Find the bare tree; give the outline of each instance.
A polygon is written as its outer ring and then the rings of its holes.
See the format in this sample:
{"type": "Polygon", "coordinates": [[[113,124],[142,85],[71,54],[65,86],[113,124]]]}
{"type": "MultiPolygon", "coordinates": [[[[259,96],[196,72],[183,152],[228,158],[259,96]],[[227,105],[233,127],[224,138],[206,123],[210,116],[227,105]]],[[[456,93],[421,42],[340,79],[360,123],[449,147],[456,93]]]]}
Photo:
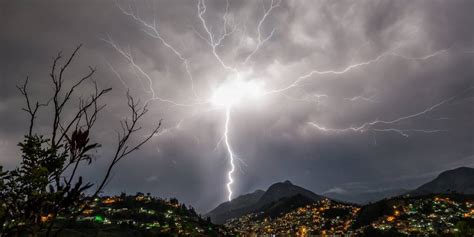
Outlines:
{"type": "Polygon", "coordinates": [[[157,133],[161,124],[161,120],[144,138],[133,144],[131,138],[142,128],[139,124],[143,117],[148,111],[146,104],[142,105],[127,92],[127,106],[130,112],[130,117],[121,121],[121,128],[117,133],[117,143],[101,180],[96,184],[85,182],[79,174],[79,168],[89,166],[95,162],[91,153],[100,147],[99,143],[90,142],[90,136],[99,114],[106,105],[99,103],[104,95],[111,91],[111,88],[100,89],[93,77],[96,69],[89,66],[89,71],[78,80],[69,86],[65,86],[66,73],[81,47],[79,45],[65,61],[61,53],[54,58],[50,76],[52,84],[52,97],[44,103],[33,102],[28,89],[28,78],[18,89],[25,99],[26,105],[23,109],[29,116],[28,132],[23,142],[19,143],[22,153],[22,160],[20,166],[14,170],[4,171],[0,168],[0,228],[4,236],[11,235],[26,234],[35,236],[46,229],[49,235],[58,216],[73,219],[84,210],[85,203],[99,195],[110,180],[112,171],[120,161],[141,147],[157,133]],[[52,117],[48,117],[51,122],[51,133],[44,135],[35,134],[35,124],[40,109],[52,108],[52,117]],[[94,89],[88,97],[79,97],[78,106],[71,105],[77,95],[77,90],[86,83],[92,83],[94,89]]]}

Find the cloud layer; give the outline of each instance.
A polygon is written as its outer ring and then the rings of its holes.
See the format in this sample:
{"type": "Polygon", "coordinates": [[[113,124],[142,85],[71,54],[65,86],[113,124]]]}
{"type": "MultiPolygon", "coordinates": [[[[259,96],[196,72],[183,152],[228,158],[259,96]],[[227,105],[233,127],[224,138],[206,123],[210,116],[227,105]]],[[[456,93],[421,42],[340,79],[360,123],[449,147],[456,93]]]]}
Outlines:
{"type": "MultiPolygon", "coordinates": [[[[451,1],[239,1],[182,1],[77,1],[23,2],[1,1],[0,6],[0,153],[0,163],[13,168],[19,161],[17,144],[26,130],[24,113],[20,110],[23,101],[14,88],[30,74],[33,94],[44,99],[48,92],[51,59],[60,49],[67,53],[80,43],[85,45],[68,76],[74,81],[91,65],[99,67],[96,77],[101,86],[111,86],[115,89],[104,102],[109,105],[101,118],[96,139],[104,144],[104,150],[97,154],[97,165],[82,172],[91,180],[99,178],[114,138],[119,119],[126,115],[125,96],[126,89],[151,105],[144,127],[149,128],[160,119],[164,120],[163,132],[139,151],[120,164],[106,191],[110,193],[142,191],[165,197],[174,196],[204,212],[226,199],[228,155],[222,140],[226,111],[207,102],[214,90],[236,78],[236,69],[240,72],[241,80],[260,82],[268,93],[258,99],[244,100],[232,107],[229,133],[232,146],[238,158],[233,189],[237,195],[286,179],[320,193],[328,190],[381,189],[387,186],[412,187],[431,177],[435,171],[473,163],[474,143],[474,90],[468,89],[474,86],[474,34],[472,30],[474,1],[451,1]],[[390,124],[379,123],[354,131],[357,127],[376,121],[392,121],[405,118],[390,124]],[[194,106],[176,106],[159,98],[194,106]],[[134,65],[119,50],[132,56],[134,65]],[[218,46],[213,44],[226,34],[218,46]]],[[[47,112],[43,112],[39,132],[48,130],[47,112]]],[[[80,92],[86,94],[90,87],[80,92]]]]}

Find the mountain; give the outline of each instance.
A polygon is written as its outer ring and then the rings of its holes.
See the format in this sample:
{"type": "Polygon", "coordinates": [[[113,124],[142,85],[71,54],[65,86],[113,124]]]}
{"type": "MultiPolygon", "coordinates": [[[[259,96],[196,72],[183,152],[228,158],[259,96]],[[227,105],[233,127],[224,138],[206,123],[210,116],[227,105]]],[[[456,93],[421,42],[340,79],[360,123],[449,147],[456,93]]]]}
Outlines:
{"type": "Polygon", "coordinates": [[[315,200],[301,194],[297,194],[297,195],[282,198],[277,201],[275,201],[263,206],[256,211],[262,214],[260,217],[269,217],[273,218],[277,217],[283,213],[287,213],[297,208],[309,205],[315,202],[315,200]]]}
{"type": "MultiPolygon", "coordinates": [[[[301,187],[294,185],[289,181],[275,183],[270,186],[267,191],[258,190],[252,193],[240,196],[229,202],[222,203],[214,209],[204,216],[206,217],[210,217],[212,222],[218,224],[225,223],[227,220],[254,212],[258,211],[264,208],[271,208],[272,204],[276,204],[281,200],[285,198],[290,198],[299,195],[298,200],[305,200],[304,203],[308,200],[314,201],[321,200],[323,197],[301,187]]],[[[286,203],[282,206],[292,206],[286,203]]],[[[275,210],[279,210],[279,208],[274,206],[275,210]]]]}
{"type": "Polygon", "coordinates": [[[367,192],[361,191],[333,191],[325,192],[324,195],[332,199],[364,205],[365,204],[376,202],[383,199],[399,196],[407,193],[415,196],[440,193],[441,194],[457,193],[464,194],[474,194],[474,168],[464,167],[454,169],[442,172],[438,177],[431,181],[422,185],[415,190],[411,191],[404,189],[388,189],[380,191],[371,191],[367,192]]]}
{"type": "Polygon", "coordinates": [[[333,192],[329,191],[324,193],[325,196],[335,200],[363,205],[375,202],[383,199],[402,195],[407,193],[408,191],[407,189],[396,188],[392,189],[388,189],[377,191],[361,191],[333,192]]]}
{"type": "Polygon", "coordinates": [[[294,185],[289,181],[276,183],[270,186],[263,196],[260,199],[257,203],[258,206],[261,207],[265,205],[279,200],[286,197],[291,197],[299,194],[315,201],[320,200],[322,197],[308,190],[298,186],[294,185]]]}
{"type": "Polygon", "coordinates": [[[474,194],[474,168],[465,167],[462,167],[442,172],[438,177],[431,181],[427,183],[422,185],[409,194],[416,195],[423,195],[435,193],[451,193],[470,194],[474,194]]]}
{"type": "Polygon", "coordinates": [[[258,190],[248,194],[242,195],[234,199],[229,202],[225,202],[219,205],[204,216],[206,217],[210,217],[212,222],[218,224],[223,224],[227,220],[239,216],[247,214],[253,211],[255,205],[259,200],[266,192],[262,190],[258,190]]]}

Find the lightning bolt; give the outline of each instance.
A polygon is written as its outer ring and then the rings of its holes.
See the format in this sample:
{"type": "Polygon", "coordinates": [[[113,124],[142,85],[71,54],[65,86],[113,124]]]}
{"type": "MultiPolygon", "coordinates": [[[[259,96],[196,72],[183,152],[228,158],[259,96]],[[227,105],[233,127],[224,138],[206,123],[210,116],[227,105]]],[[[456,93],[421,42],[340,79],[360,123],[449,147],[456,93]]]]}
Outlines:
{"type": "Polygon", "coordinates": [[[308,124],[317,129],[321,131],[328,132],[334,132],[338,133],[345,132],[361,132],[361,133],[369,131],[380,132],[394,132],[399,134],[405,137],[409,137],[408,132],[433,133],[440,132],[444,132],[447,130],[434,129],[430,130],[420,129],[407,129],[385,128],[374,128],[374,126],[379,125],[393,125],[405,120],[407,120],[423,116],[456,99],[465,94],[474,88],[474,87],[469,87],[458,95],[456,95],[441,101],[438,103],[430,106],[421,111],[391,120],[379,120],[377,119],[373,121],[364,123],[358,127],[338,128],[328,128],[319,124],[315,122],[308,122],[308,124]]]}
{"type": "MultiPolygon", "coordinates": [[[[202,105],[207,102],[199,102],[187,103],[177,102],[171,99],[158,96],[154,89],[153,85],[153,81],[151,77],[147,74],[145,70],[140,67],[135,61],[133,55],[132,57],[131,49],[127,50],[122,49],[122,48],[109,37],[106,39],[100,39],[108,44],[120,54],[124,58],[128,61],[132,69],[136,75],[138,80],[141,81],[140,79],[143,78],[148,82],[148,86],[145,91],[151,94],[151,98],[147,102],[151,100],[156,100],[174,105],[175,106],[180,106],[189,107],[193,106],[202,105]]],[[[118,78],[122,81],[121,76],[114,71],[118,76],[118,78]]]]}
{"type": "Polygon", "coordinates": [[[229,131],[230,115],[231,110],[231,106],[227,106],[226,111],[225,122],[224,133],[224,137],[225,143],[229,157],[230,167],[231,167],[227,174],[228,178],[228,183],[226,184],[228,193],[228,200],[231,201],[232,199],[232,194],[233,194],[231,186],[234,182],[232,174],[234,173],[235,169],[234,158],[234,154],[231,147],[229,140],[229,134],[228,136],[229,131]]]}
{"type": "MultiPolygon", "coordinates": [[[[194,87],[194,80],[191,72],[190,71],[190,66],[188,60],[174,47],[163,38],[160,33],[157,27],[156,19],[154,19],[152,24],[148,23],[140,17],[133,11],[131,6],[129,4],[129,9],[127,10],[117,3],[117,7],[121,10],[123,14],[130,17],[144,27],[143,30],[146,34],[153,38],[158,39],[164,46],[170,50],[176,55],[179,60],[181,60],[185,67],[185,69],[191,84],[191,89],[195,98],[199,98],[197,94],[194,87]]],[[[163,101],[162,99],[158,98],[156,99],[163,101]]],[[[164,102],[170,102],[169,100],[164,102]]]]}
{"type": "MultiPolygon", "coordinates": [[[[209,107],[212,103],[212,98],[207,98],[196,91],[198,81],[194,79],[191,57],[182,53],[167,37],[161,34],[156,18],[149,22],[140,17],[138,9],[131,6],[125,7],[117,2],[116,4],[121,13],[135,22],[148,37],[155,39],[157,43],[165,47],[182,65],[189,81],[189,89],[190,95],[185,102],[161,96],[154,88],[154,81],[144,68],[137,64],[130,48],[123,48],[109,36],[101,40],[117,52],[121,57],[127,61],[133,74],[144,90],[150,97],[147,102],[155,102],[167,104],[184,109],[197,109],[198,113],[194,113],[189,117],[184,117],[178,120],[175,125],[164,129],[158,136],[168,134],[181,128],[182,123],[192,120],[207,112],[217,110],[222,111],[225,119],[223,129],[220,134],[220,138],[214,150],[223,143],[225,147],[230,168],[226,171],[227,177],[226,187],[228,201],[232,200],[233,191],[232,186],[235,181],[233,176],[239,160],[232,149],[230,133],[231,113],[235,108],[233,102],[221,105],[217,108],[209,107]]],[[[263,13],[256,23],[254,35],[240,35],[251,39],[256,44],[246,48],[241,53],[243,60],[226,62],[219,51],[227,40],[236,36],[240,31],[231,18],[230,11],[230,0],[226,0],[226,5],[219,23],[218,31],[206,20],[207,7],[206,0],[197,0],[196,9],[196,19],[200,24],[199,29],[192,28],[194,32],[207,46],[218,67],[223,68],[229,76],[234,75],[239,79],[243,73],[239,69],[245,68],[253,58],[276,33],[275,27],[265,33],[263,26],[275,10],[280,7],[282,0],[276,0],[262,1],[263,7],[263,13]]],[[[329,99],[330,95],[323,94],[307,93],[301,86],[302,84],[327,75],[342,75],[358,69],[365,68],[392,57],[413,61],[425,61],[447,53],[451,48],[442,49],[417,57],[411,57],[398,53],[396,48],[389,49],[364,61],[355,63],[351,59],[350,64],[340,69],[323,70],[319,69],[311,69],[297,77],[284,82],[283,86],[263,91],[263,96],[278,95],[295,102],[301,101],[321,103],[329,99]],[[287,94],[297,88],[305,92],[303,98],[297,98],[287,94]]],[[[327,127],[314,121],[307,122],[308,125],[317,130],[328,133],[361,132],[359,133],[370,132],[377,133],[386,132],[395,133],[407,138],[412,133],[435,133],[447,131],[440,129],[424,129],[414,128],[402,129],[395,127],[402,121],[428,116],[433,111],[455,100],[459,96],[454,96],[427,107],[420,111],[390,120],[381,120],[377,119],[363,123],[358,126],[343,128],[335,128],[327,127]]],[[[369,97],[363,96],[350,97],[343,100],[353,103],[360,101],[374,102],[374,95],[369,97]]],[[[125,87],[128,88],[128,84],[112,65],[107,62],[111,70],[125,87]]],[[[366,42],[357,52],[367,46],[370,42],[366,42]]],[[[200,138],[194,137],[198,142],[200,138]]],[[[446,118],[441,116],[440,120],[446,118]]],[[[374,144],[376,139],[374,134],[374,144]]]]}
{"type": "Polygon", "coordinates": [[[375,95],[369,97],[361,96],[357,96],[350,98],[346,98],[344,99],[352,102],[362,101],[366,101],[374,103],[377,102],[374,99],[375,95]]]}
{"type": "Polygon", "coordinates": [[[245,59],[243,63],[244,64],[246,64],[250,59],[273,35],[275,31],[275,28],[273,28],[269,35],[262,39],[262,33],[261,31],[262,25],[267,18],[275,8],[279,7],[281,3],[281,0],[277,1],[271,0],[271,3],[269,8],[267,9],[263,3],[263,7],[264,13],[257,26],[257,35],[258,33],[257,40],[257,44],[253,50],[251,52],[245,59]]]}
{"type": "Polygon", "coordinates": [[[217,47],[221,46],[221,44],[224,40],[226,38],[231,35],[234,31],[227,32],[227,17],[229,5],[229,1],[227,1],[226,11],[223,18],[224,20],[224,32],[216,41],[215,37],[208,26],[207,22],[204,17],[204,15],[207,11],[207,7],[204,0],[199,0],[197,6],[198,13],[198,17],[200,20],[204,29],[208,36],[208,40],[207,38],[206,41],[211,48],[213,54],[218,61],[224,69],[228,70],[237,74],[241,73],[234,67],[228,66],[217,53],[217,47]]]}
{"type": "MultiPolygon", "coordinates": [[[[196,31],[200,38],[205,40],[206,43],[211,47],[212,53],[216,59],[224,69],[236,74],[240,78],[240,71],[235,67],[227,65],[217,52],[217,49],[227,37],[231,36],[236,31],[234,26],[230,32],[227,28],[228,22],[227,20],[230,0],[226,0],[226,8],[223,17],[223,32],[220,37],[215,37],[207,23],[204,16],[206,12],[207,8],[204,0],[198,0],[197,9],[199,14],[197,14],[202,26],[208,37],[206,38],[196,31]]],[[[228,135],[229,131],[230,114],[232,106],[230,104],[226,106],[225,113],[225,124],[223,134],[224,139],[227,150],[229,160],[230,168],[227,173],[228,181],[226,185],[228,193],[228,200],[231,201],[233,192],[231,185],[234,183],[233,174],[235,170],[235,166],[234,162],[236,158],[231,148],[230,139],[228,135]]],[[[257,26],[257,34],[258,32],[257,41],[258,43],[254,49],[245,59],[241,64],[246,64],[249,59],[272,37],[274,30],[266,37],[262,39],[261,27],[266,18],[268,17],[275,8],[279,7],[281,0],[277,1],[271,0],[270,8],[266,9],[264,5],[264,13],[257,26]]]]}
{"type": "Polygon", "coordinates": [[[315,75],[323,76],[324,75],[339,75],[347,73],[358,68],[374,64],[389,56],[397,57],[408,60],[420,61],[429,59],[439,55],[440,54],[447,52],[448,49],[442,49],[433,53],[420,57],[410,57],[406,56],[396,53],[392,50],[383,53],[374,58],[370,59],[366,61],[353,64],[351,64],[340,70],[321,70],[315,69],[297,78],[293,82],[286,86],[281,88],[271,90],[266,92],[266,94],[270,94],[279,93],[289,90],[298,86],[302,82],[311,78],[315,75]]]}

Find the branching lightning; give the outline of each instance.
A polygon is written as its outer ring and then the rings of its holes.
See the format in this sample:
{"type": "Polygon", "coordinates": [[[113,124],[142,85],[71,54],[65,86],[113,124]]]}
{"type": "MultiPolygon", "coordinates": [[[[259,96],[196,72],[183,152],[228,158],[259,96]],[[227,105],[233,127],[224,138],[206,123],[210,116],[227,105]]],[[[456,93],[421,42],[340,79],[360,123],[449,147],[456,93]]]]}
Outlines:
{"type": "MultiPolygon", "coordinates": [[[[109,45],[122,57],[128,62],[133,73],[146,92],[150,94],[149,101],[155,101],[168,104],[186,109],[191,108],[199,110],[199,114],[216,110],[222,111],[225,116],[223,131],[215,150],[223,141],[230,167],[227,171],[227,200],[232,201],[234,179],[233,175],[236,168],[235,162],[238,158],[232,148],[230,133],[231,112],[244,100],[272,95],[278,95],[293,101],[304,101],[320,103],[322,99],[328,99],[329,95],[312,93],[303,98],[296,98],[287,94],[291,90],[302,86],[303,82],[310,82],[317,77],[346,74],[356,69],[361,69],[375,64],[389,57],[396,57],[404,60],[425,61],[448,52],[449,48],[440,50],[418,57],[410,57],[397,53],[395,49],[390,49],[368,60],[356,63],[352,63],[341,69],[322,70],[318,69],[313,69],[296,78],[289,79],[285,86],[265,89],[264,81],[257,81],[247,78],[243,78],[242,68],[246,69],[248,63],[265,45],[274,36],[276,31],[275,27],[265,34],[263,25],[277,8],[281,7],[282,0],[263,1],[263,13],[254,27],[256,33],[253,37],[249,35],[243,35],[252,39],[257,43],[242,53],[244,59],[239,61],[227,62],[223,59],[218,51],[230,37],[237,37],[238,27],[230,18],[231,1],[227,0],[224,12],[220,18],[222,21],[220,30],[214,30],[206,19],[207,8],[205,0],[197,0],[197,6],[196,20],[200,24],[199,29],[193,28],[194,32],[209,48],[209,53],[215,58],[217,65],[225,70],[229,76],[207,96],[197,92],[196,87],[200,81],[193,76],[193,66],[191,60],[162,35],[155,17],[151,23],[142,18],[132,6],[125,7],[121,4],[117,3],[118,8],[121,12],[139,25],[144,33],[166,48],[181,62],[188,78],[191,101],[178,101],[174,99],[160,96],[154,89],[154,81],[144,68],[137,64],[130,48],[124,49],[109,36],[102,40],[109,45]]],[[[358,126],[343,128],[330,128],[313,121],[307,122],[308,125],[317,130],[324,132],[340,133],[349,132],[372,132],[376,133],[387,132],[395,133],[407,138],[412,133],[431,133],[446,132],[442,129],[397,128],[400,122],[425,116],[442,106],[454,101],[460,95],[457,95],[430,106],[420,111],[393,119],[387,120],[381,120],[377,119],[363,123],[358,126]]],[[[374,102],[375,95],[370,96],[358,96],[343,99],[351,103],[364,102],[374,102]]],[[[179,128],[184,121],[198,116],[194,112],[191,117],[180,119],[175,126],[164,129],[159,135],[163,135],[179,128]]],[[[125,87],[128,85],[120,74],[109,64],[111,69],[125,87]]]]}
{"type": "Polygon", "coordinates": [[[460,96],[473,89],[474,87],[471,87],[461,92],[459,95],[453,96],[438,103],[428,107],[421,111],[405,116],[401,117],[391,120],[381,120],[377,119],[373,121],[364,123],[358,127],[340,128],[328,128],[321,125],[315,122],[308,122],[308,124],[317,129],[321,131],[328,132],[334,132],[338,133],[343,132],[361,132],[361,133],[369,131],[380,132],[394,132],[399,134],[405,137],[409,137],[408,132],[433,133],[447,131],[440,129],[407,129],[385,128],[375,128],[376,125],[393,125],[405,120],[416,118],[427,114],[452,101],[456,99],[460,96]]]}
{"type": "Polygon", "coordinates": [[[374,99],[375,95],[369,97],[361,96],[357,96],[350,98],[344,98],[347,100],[352,102],[365,101],[366,101],[374,103],[377,102],[374,99]]]}
{"type": "Polygon", "coordinates": [[[317,75],[321,76],[331,74],[335,75],[347,73],[358,68],[374,64],[389,56],[399,57],[408,60],[416,60],[420,61],[429,59],[443,53],[447,51],[447,49],[442,49],[430,54],[420,57],[410,57],[401,55],[396,53],[392,50],[385,52],[372,59],[359,63],[351,64],[340,70],[321,70],[315,69],[301,76],[296,79],[291,83],[285,87],[271,90],[267,92],[269,94],[278,93],[289,90],[298,86],[302,82],[310,79],[314,76],[317,75]]]}
{"type": "MultiPolygon", "coordinates": [[[[143,31],[148,35],[153,38],[157,39],[166,47],[170,50],[181,60],[185,67],[185,69],[191,83],[191,89],[196,99],[198,98],[197,94],[194,87],[194,81],[191,71],[190,73],[189,63],[187,59],[174,47],[163,38],[159,32],[158,27],[157,29],[156,19],[153,20],[153,24],[149,24],[144,20],[134,13],[131,6],[129,6],[129,10],[125,10],[120,4],[117,4],[118,8],[122,11],[122,13],[130,17],[143,26],[143,31]]],[[[156,99],[161,100],[160,97],[156,99]]],[[[156,97],[151,97],[154,99],[156,97]]],[[[169,100],[165,102],[170,102],[169,100]]]]}
{"type": "MultiPolygon", "coordinates": [[[[203,37],[199,32],[198,35],[205,40],[212,50],[213,55],[223,68],[237,75],[237,80],[240,80],[240,72],[236,67],[232,67],[226,64],[218,54],[217,49],[227,37],[231,36],[235,31],[236,27],[234,26],[230,32],[227,28],[228,20],[229,0],[226,0],[226,7],[225,12],[223,15],[223,34],[219,37],[215,37],[208,26],[207,22],[204,17],[207,9],[205,2],[205,0],[198,0],[197,9],[198,7],[198,18],[200,19],[203,28],[207,34],[208,38],[203,37]]],[[[225,114],[224,139],[229,159],[230,169],[227,173],[228,181],[226,185],[228,193],[228,200],[231,201],[233,192],[231,185],[234,183],[233,174],[235,170],[235,155],[230,144],[230,140],[228,135],[229,131],[230,114],[232,107],[238,98],[239,97],[245,96],[241,92],[237,95],[232,95],[233,99],[221,99],[216,103],[224,103],[226,113],[225,114]]],[[[266,37],[262,39],[261,27],[266,18],[270,15],[272,11],[280,5],[280,1],[276,2],[272,0],[269,9],[264,9],[264,13],[257,26],[257,30],[258,34],[257,39],[258,44],[255,48],[246,58],[242,64],[245,64],[262,46],[266,42],[272,37],[274,30],[266,37]]],[[[233,88],[236,90],[250,91],[258,87],[246,85],[242,88],[233,88]]],[[[241,83],[237,83],[236,87],[240,87],[241,83]]],[[[229,91],[223,91],[227,94],[232,93],[229,91]]]]}
{"type": "Polygon", "coordinates": [[[257,26],[257,34],[258,32],[257,40],[257,44],[253,50],[251,52],[245,59],[243,63],[244,64],[246,64],[255,53],[272,37],[275,31],[274,27],[271,32],[266,37],[262,39],[262,25],[267,18],[275,8],[279,7],[281,3],[281,0],[276,1],[272,0],[269,8],[267,9],[263,3],[263,7],[264,13],[257,26]]]}

